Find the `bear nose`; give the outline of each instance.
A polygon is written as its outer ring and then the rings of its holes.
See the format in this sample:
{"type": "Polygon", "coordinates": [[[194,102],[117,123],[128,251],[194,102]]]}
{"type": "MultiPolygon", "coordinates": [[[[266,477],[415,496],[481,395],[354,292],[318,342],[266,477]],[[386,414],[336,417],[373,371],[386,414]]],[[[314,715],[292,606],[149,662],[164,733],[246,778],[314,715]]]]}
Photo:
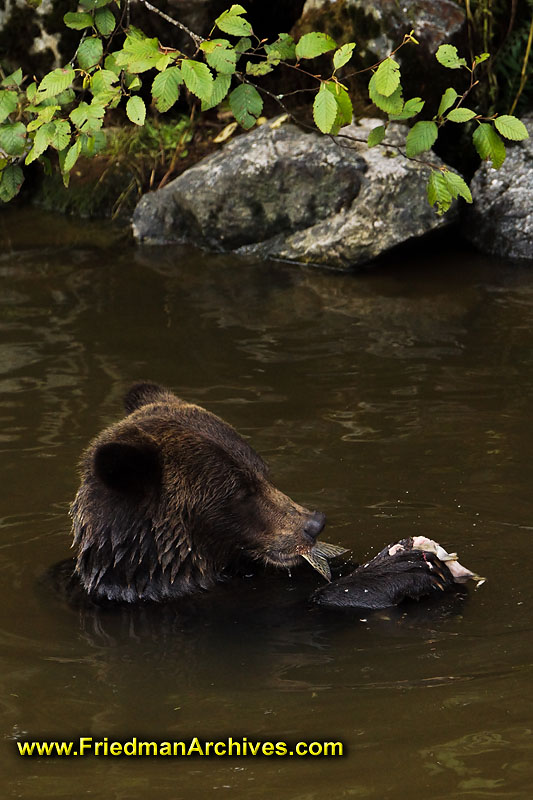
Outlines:
{"type": "Polygon", "coordinates": [[[326,518],[325,514],[321,512],[315,511],[307,520],[304,527],[304,533],[306,534],[314,541],[323,529],[325,524],[326,518]]]}

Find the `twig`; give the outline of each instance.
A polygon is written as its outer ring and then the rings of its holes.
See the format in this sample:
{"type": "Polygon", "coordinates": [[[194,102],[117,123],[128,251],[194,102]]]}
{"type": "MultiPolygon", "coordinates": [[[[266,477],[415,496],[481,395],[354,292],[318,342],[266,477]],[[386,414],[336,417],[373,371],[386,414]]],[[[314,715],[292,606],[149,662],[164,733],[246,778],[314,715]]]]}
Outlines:
{"type": "Polygon", "coordinates": [[[174,19],[154,6],[147,0],[140,0],[138,1],[149,10],[158,15],[167,22],[179,28],[191,38],[195,44],[198,49],[204,40],[203,37],[196,34],[179,21],[174,19]]]}
{"type": "MultiPolygon", "coordinates": [[[[401,147],[384,141],[378,144],[379,146],[393,149],[409,161],[413,161],[431,169],[442,169],[442,167],[429,161],[413,157],[408,157],[401,147]]],[[[346,149],[354,149],[347,144],[337,141],[337,139],[345,139],[351,142],[367,144],[367,139],[360,138],[347,134],[338,133],[337,135],[330,134],[330,138],[340,147],[344,147],[346,149]]]]}

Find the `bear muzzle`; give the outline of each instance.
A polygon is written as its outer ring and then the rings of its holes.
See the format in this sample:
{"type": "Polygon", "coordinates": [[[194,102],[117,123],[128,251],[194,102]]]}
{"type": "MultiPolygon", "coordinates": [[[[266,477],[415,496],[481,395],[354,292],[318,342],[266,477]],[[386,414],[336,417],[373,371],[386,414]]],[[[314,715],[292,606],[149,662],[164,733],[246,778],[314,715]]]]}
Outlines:
{"type": "Polygon", "coordinates": [[[303,530],[305,536],[307,536],[311,544],[314,544],[318,536],[324,528],[326,520],[326,515],[322,512],[315,510],[305,524],[303,530]]]}
{"type": "Polygon", "coordinates": [[[290,567],[300,563],[302,557],[307,558],[316,545],[317,538],[324,528],[326,521],[326,515],[319,511],[311,511],[293,502],[285,495],[276,491],[277,500],[284,498],[286,504],[267,540],[268,546],[262,555],[266,563],[280,567],[290,567]]]}

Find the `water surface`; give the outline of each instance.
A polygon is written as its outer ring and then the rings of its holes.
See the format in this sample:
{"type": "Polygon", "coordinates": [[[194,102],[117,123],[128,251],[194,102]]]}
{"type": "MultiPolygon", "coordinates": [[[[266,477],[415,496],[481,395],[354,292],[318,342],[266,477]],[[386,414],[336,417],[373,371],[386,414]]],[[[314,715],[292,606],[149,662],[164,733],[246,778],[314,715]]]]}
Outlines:
{"type": "Polygon", "coordinates": [[[103,226],[11,209],[0,213],[0,448],[0,513],[1,771],[4,797],[193,798],[219,793],[234,798],[392,798],[404,797],[529,799],[533,777],[531,558],[532,500],[533,272],[455,247],[437,254],[395,254],[368,274],[350,275],[274,263],[260,264],[178,248],[136,248],[103,226]],[[242,602],[209,606],[194,620],[162,612],[115,613],[99,618],[72,609],[40,582],[49,566],[70,555],[68,506],[77,488],[77,461],[88,440],[121,414],[123,388],[138,378],[154,379],[225,418],[245,435],[270,464],[276,484],[295,499],[329,515],[324,539],[352,548],[356,559],[366,558],[388,542],[413,534],[431,535],[488,580],[465,601],[439,609],[420,605],[401,612],[333,619],[290,613],[290,594],[301,582],[320,583],[307,566],[272,582],[272,589],[254,605],[254,584],[242,584],[242,602]],[[16,740],[76,737],[80,735],[123,740],[133,736],[162,740],[190,737],[344,741],[344,758],[22,759],[16,755],[16,740]]]}

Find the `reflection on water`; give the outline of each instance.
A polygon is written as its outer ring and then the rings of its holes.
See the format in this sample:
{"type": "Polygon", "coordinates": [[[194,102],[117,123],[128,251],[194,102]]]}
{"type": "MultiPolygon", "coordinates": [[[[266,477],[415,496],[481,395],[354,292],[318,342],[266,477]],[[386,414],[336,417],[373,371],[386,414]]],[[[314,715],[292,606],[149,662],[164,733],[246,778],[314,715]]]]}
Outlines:
{"type": "Polygon", "coordinates": [[[8,210],[0,214],[0,440],[2,601],[0,605],[2,765],[6,797],[73,797],[83,788],[96,798],[198,797],[219,789],[238,797],[322,798],[327,796],[400,799],[405,796],[529,798],[533,772],[531,677],[533,651],[529,565],[533,433],[529,424],[533,379],[533,276],[526,270],[457,250],[433,259],[406,253],[364,275],[347,275],[280,264],[257,264],[175,248],[133,248],[114,231],[31,212],[8,210]],[[328,513],[327,539],[351,548],[357,560],[376,552],[387,542],[418,533],[436,538],[489,580],[480,590],[433,607],[422,604],[363,617],[308,609],[305,598],[320,579],[306,567],[284,574],[242,579],[179,609],[133,609],[96,614],[67,606],[41,578],[49,566],[71,554],[67,510],[77,486],[76,463],[88,440],[119,414],[123,387],[139,378],[155,379],[219,414],[239,429],[268,460],[277,484],[300,502],[328,513]],[[195,759],[179,762],[119,759],[19,760],[13,753],[14,738],[81,735],[121,738],[249,737],[253,740],[344,740],[349,754],[341,759],[195,759]]]}

